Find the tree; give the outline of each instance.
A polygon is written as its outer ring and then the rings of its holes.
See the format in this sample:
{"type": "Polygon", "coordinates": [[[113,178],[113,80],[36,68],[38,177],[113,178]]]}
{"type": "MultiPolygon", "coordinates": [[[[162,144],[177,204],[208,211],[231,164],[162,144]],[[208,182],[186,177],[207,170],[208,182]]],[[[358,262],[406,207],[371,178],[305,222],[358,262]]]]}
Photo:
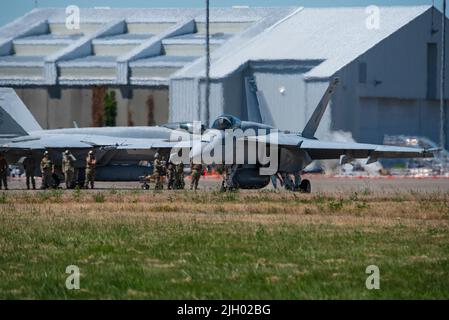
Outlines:
{"type": "Polygon", "coordinates": [[[104,97],[104,122],[105,126],[110,127],[116,126],[117,108],[117,104],[115,91],[111,91],[107,93],[106,93],[104,97]]]}

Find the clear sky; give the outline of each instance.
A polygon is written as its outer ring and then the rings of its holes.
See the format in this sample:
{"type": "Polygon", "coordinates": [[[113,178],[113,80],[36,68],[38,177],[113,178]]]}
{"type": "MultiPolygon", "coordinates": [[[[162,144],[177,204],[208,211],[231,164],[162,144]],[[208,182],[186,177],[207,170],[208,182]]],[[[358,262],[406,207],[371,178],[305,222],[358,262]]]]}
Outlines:
{"type": "MultiPolygon", "coordinates": [[[[205,0],[11,0],[2,0],[0,3],[0,27],[23,15],[35,7],[65,7],[69,5],[77,5],[81,7],[107,6],[112,7],[200,7],[204,6],[205,0]]],[[[237,5],[262,6],[302,6],[309,7],[332,6],[365,6],[373,4],[378,5],[431,5],[433,0],[210,0],[211,6],[226,7],[237,5]]],[[[442,8],[442,0],[435,0],[435,5],[442,8]]]]}

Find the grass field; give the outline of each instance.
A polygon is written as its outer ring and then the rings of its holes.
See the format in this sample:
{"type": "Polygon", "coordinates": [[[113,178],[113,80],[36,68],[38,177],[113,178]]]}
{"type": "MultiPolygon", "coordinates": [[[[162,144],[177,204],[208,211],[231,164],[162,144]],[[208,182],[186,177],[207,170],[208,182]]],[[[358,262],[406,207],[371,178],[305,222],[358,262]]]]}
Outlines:
{"type": "Polygon", "coordinates": [[[269,191],[229,193],[207,192],[194,193],[186,192],[121,191],[111,190],[92,192],[83,191],[23,192],[0,193],[0,299],[71,299],[75,298],[142,299],[328,299],[449,298],[449,192],[375,192],[365,189],[358,192],[303,195],[269,191]],[[77,265],[81,271],[80,290],[68,290],[65,286],[67,265],[77,265]],[[374,264],[380,268],[380,290],[366,290],[366,267],[374,264]]]}

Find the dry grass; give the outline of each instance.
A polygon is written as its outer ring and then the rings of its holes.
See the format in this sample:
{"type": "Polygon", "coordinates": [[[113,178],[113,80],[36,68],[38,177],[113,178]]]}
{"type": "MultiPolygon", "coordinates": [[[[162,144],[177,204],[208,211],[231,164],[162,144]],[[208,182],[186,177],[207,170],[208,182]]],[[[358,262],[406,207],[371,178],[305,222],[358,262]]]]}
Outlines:
{"type": "Polygon", "coordinates": [[[358,224],[369,224],[373,222],[389,225],[399,223],[411,223],[447,225],[449,221],[449,193],[436,192],[411,194],[406,192],[394,194],[374,194],[362,195],[355,193],[348,194],[340,193],[309,195],[281,192],[256,192],[224,193],[212,192],[195,194],[187,192],[162,192],[114,191],[109,192],[63,191],[27,193],[26,192],[4,193],[0,214],[16,213],[22,217],[39,215],[55,218],[100,219],[115,219],[147,217],[154,219],[172,219],[187,222],[196,220],[207,221],[235,221],[265,223],[282,223],[286,222],[301,224],[313,223],[358,224]]]}

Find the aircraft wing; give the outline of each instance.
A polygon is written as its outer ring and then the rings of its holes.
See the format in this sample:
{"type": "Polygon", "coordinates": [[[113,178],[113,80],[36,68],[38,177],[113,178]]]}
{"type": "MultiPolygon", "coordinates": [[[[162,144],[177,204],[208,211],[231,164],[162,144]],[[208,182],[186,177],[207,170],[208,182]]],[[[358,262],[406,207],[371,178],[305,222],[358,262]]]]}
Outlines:
{"type": "Polygon", "coordinates": [[[420,148],[403,147],[368,144],[350,143],[329,142],[316,140],[304,140],[300,146],[301,149],[307,151],[311,158],[315,160],[339,159],[343,155],[347,156],[354,159],[369,158],[375,159],[382,158],[429,158],[434,156],[431,151],[420,148]]]}
{"type": "Polygon", "coordinates": [[[65,135],[29,136],[12,139],[3,143],[0,143],[0,151],[6,152],[13,150],[41,150],[64,149],[104,148],[122,150],[144,150],[158,148],[174,148],[172,147],[186,148],[191,147],[191,141],[169,141],[162,139],[148,139],[126,138],[120,138],[104,136],[92,136],[70,135],[65,135]]]}
{"type": "Polygon", "coordinates": [[[96,135],[59,134],[57,135],[27,136],[19,137],[5,141],[0,141],[0,152],[6,153],[10,161],[14,162],[24,156],[31,156],[40,157],[45,150],[59,152],[68,149],[75,153],[79,152],[82,154],[90,150],[94,149],[98,151],[98,159],[104,159],[107,163],[112,157],[117,157],[131,161],[144,160],[152,157],[155,152],[165,149],[168,153],[185,148],[191,148],[192,141],[170,141],[163,139],[120,138],[96,135]]]}
{"type": "Polygon", "coordinates": [[[308,152],[312,160],[324,160],[339,159],[343,155],[355,159],[359,159],[370,158],[374,159],[383,158],[433,158],[435,150],[429,150],[418,148],[391,146],[370,144],[321,141],[313,139],[307,139],[297,134],[292,134],[278,133],[265,136],[251,137],[246,138],[250,141],[265,142],[278,145],[279,147],[292,148],[297,148],[308,152]]]}
{"type": "Polygon", "coordinates": [[[56,137],[48,138],[38,137],[26,136],[7,141],[7,142],[0,144],[0,151],[4,152],[17,151],[40,151],[48,149],[62,149],[70,147],[75,149],[84,148],[90,148],[93,146],[91,144],[74,139],[65,139],[62,137],[56,137]]]}

